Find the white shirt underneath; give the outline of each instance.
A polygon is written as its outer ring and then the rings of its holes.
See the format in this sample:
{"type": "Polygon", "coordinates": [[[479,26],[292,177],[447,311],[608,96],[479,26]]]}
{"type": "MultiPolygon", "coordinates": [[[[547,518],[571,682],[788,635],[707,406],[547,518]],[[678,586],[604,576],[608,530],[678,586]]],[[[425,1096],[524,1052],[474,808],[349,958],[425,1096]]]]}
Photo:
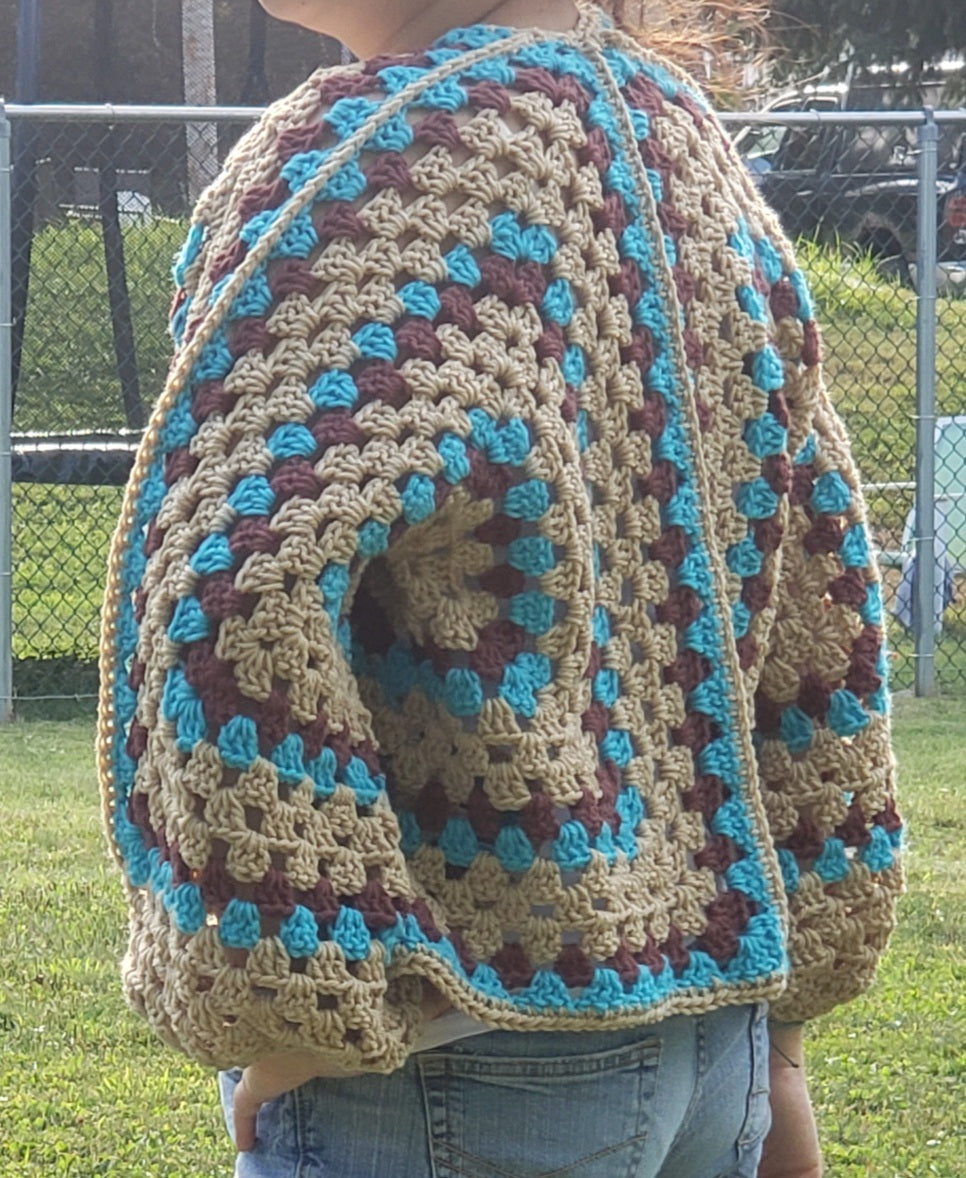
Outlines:
{"type": "Polygon", "coordinates": [[[495,1028],[458,1010],[449,1010],[424,1024],[414,1047],[413,1052],[426,1051],[465,1038],[485,1033],[495,1028]]]}

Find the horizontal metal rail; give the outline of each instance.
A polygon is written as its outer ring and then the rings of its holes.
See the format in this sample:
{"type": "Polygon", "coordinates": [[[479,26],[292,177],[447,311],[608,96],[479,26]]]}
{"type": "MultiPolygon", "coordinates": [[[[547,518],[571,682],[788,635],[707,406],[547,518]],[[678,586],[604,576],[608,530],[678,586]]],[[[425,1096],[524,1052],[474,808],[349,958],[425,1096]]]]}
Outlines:
{"type": "Polygon", "coordinates": [[[0,102],[0,108],[8,118],[35,121],[102,122],[114,123],[146,121],[166,121],[182,123],[199,121],[212,122],[255,121],[264,111],[264,107],[228,106],[216,106],[81,104],[62,103],[22,104],[0,102]]]}
{"type": "Polygon", "coordinates": [[[898,126],[921,126],[930,121],[940,124],[966,124],[966,109],[929,112],[928,108],[914,110],[892,111],[807,111],[782,110],[738,112],[732,111],[718,113],[724,125],[783,125],[792,127],[809,126],[818,124],[862,126],[875,125],[898,126]]]}

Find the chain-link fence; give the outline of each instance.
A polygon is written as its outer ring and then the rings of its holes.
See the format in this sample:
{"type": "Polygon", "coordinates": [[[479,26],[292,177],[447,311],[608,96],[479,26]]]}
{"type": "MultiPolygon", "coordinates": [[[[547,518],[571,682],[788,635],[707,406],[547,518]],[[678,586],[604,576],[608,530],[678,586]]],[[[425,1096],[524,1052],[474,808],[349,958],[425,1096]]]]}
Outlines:
{"type": "MultiPolygon", "coordinates": [[[[0,586],[12,584],[12,606],[0,607],[0,702],[94,695],[99,611],[107,548],[139,430],[162,384],[170,350],[166,327],[170,263],[183,235],[196,174],[215,146],[219,159],[257,111],[216,109],[8,107],[0,116],[0,145],[11,143],[12,171],[0,160],[0,276],[0,388],[0,402],[11,390],[13,459],[3,457],[4,410],[0,410],[0,510],[13,527],[0,527],[0,586]]],[[[837,405],[847,421],[864,480],[884,571],[887,607],[893,616],[894,686],[966,690],[966,112],[851,113],[818,111],[730,116],[736,143],[756,181],[798,243],[824,328],[826,369],[837,405]]]]}

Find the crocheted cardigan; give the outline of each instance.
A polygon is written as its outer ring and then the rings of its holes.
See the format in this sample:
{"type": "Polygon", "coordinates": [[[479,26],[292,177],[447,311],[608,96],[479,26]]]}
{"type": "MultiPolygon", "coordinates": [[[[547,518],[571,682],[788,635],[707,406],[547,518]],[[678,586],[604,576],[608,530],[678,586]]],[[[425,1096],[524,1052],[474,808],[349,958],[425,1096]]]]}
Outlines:
{"type": "Polygon", "coordinates": [[[855,467],[821,380],[819,338],[804,277],[719,125],[692,84],[597,17],[562,35],[480,25],[451,32],[423,53],[319,72],[269,112],[238,146],[197,209],[176,271],[175,360],[139,452],[112,552],[104,616],[99,760],[109,829],[127,880],[132,930],[123,972],[128,999],[166,1039],[200,1060],[224,1067],[292,1046],[331,1052],[348,1068],[387,1072],[403,1063],[418,1031],[424,979],[461,1010],[501,1028],[603,1029],[768,997],[780,1018],[809,1018],[865,988],[889,932],[900,879],[878,583],[855,467]]]}

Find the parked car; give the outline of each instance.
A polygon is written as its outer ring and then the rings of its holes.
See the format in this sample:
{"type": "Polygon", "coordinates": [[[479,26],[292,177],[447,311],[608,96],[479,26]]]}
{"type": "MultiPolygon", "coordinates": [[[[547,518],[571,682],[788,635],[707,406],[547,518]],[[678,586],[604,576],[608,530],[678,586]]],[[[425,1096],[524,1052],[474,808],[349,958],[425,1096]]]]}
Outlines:
{"type": "MultiPolygon", "coordinates": [[[[914,284],[917,270],[917,145],[915,128],[880,124],[849,125],[820,122],[809,126],[745,125],[734,139],[764,197],[773,206],[789,235],[845,244],[874,257],[882,272],[914,284]]],[[[940,125],[938,192],[938,275],[941,288],[966,290],[966,108],[962,123],[940,125]]],[[[857,86],[826,84],[783,94],[765,108],[776,112],[904,109],[943,102],[941,83],[912,90],[896,85],[894,79],[881,76],[857,86]]]]}

